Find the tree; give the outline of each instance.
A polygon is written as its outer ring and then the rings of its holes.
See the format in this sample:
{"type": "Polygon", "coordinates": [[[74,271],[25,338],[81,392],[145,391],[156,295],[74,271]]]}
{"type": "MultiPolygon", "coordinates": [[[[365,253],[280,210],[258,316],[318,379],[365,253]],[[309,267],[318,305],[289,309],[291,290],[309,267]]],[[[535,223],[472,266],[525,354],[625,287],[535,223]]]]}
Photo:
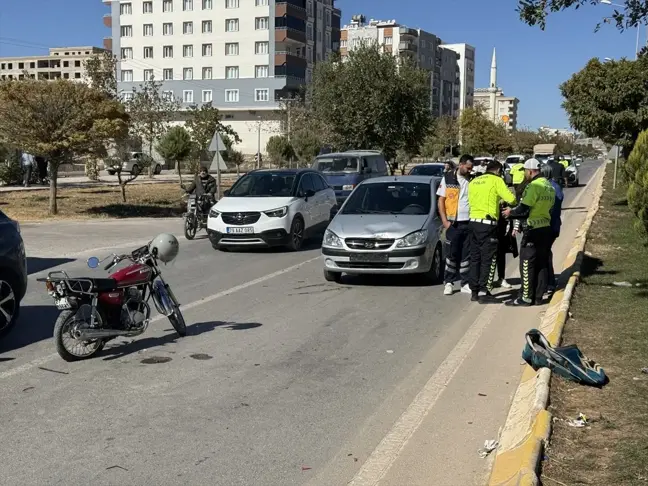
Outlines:
{"type": "Polygon", "coordinates": [[[504,125],[489,120],[485,114],[484,108],[480,106],[476,106],[472,108],[466,108],[462,113],[460,120],[460,124],[462,136],[462,152],[477,155],[489,155],[494,156],[507,151],[511,150],[511,139],[504,125]]]}
{"type": "Polygon", "coordinates": [[[301,167],[302,166],[309,166],[312,161],[319,153],[322,146],[322,142],[317,133],[301,129],[300,129],[291,135],[291,143],[296,157],[301,167]]]}
{"type": "Polygon", "coordinates": [[[648,239],[648,130],[644,130],[640,134],[628,159],[625,165],[626,175],[629,182],[628,197],[628,202],[629,206],[636,215],[637,219],[635,226],[639,233],[646,239],[648,239]]]}
{"type": "Polygon", "coordinates": [[[290,160],[293,155],[293,149],[286,135],[276,135],[269,138],[266,147],[266,151],[272,163],[280,167],[290,160]]]}
{"type": "Polygon", "coordinates": [[[524,129],[514,131],[510,134],[512,149],[515,152],[522,155],[533,155],[534,146],[542,142],[540,132],[524,129]]]}
{"type": "Polygon", "coordinates": [[[624,148],[624,156],[628,156],[639,133],[648,127],[648,85],[645,81],[648,76],[648,56],[635,61],[621,60],[602,63],[596,58],[589,61],[585,67],[560,86],[562,94],[565,99],[563,105],[568,115],[570,123],[575,129],[585,133],[590,137],[597,137],[610,144],[618,144],[624,148]]]}
{"type": "Polygon", "coordinates": [[[116,56],[111,51],[103,51],[105,52],[93,55],[84,62],[84,67],[86,75],[89,81],[90,86],[104,93],[109,97],[113,99],[118,99],[117,82],[116,74],[117,60],[116,56]]]}
{"type": "MultiPolygon", "coordinates": [[[[127,203],[126,186],[137,178],[140,172],[131,173],[125,178],[122,171],[122,163],[131,157],[132,152],[139,152],[141,147],[141,141],[138,139],[134,139],[126,134],[123,137],[116,139],[112,145],[111,155],[106,155],[104,161],[108,167],[116,168],[116,173],[123,203],[127,203]]],[[[143,155],[137,162],[140,167],[140,171],[149,167],[153,161],[148,155],[143,155]]]]}
{"type": "MultiPolygon", "coordinates": [[[[133,97],[125,103],[130,117],[130,124],[131,134],[139,138],[148,150],[147,154],[151,159],[154,144],[167,130],[174,114],[180,108],[177,100],[165,96],[161,91],[162,83],[153,79],[146,81],[137,88],[133,89],[133,97]]],[[[149,176],[153,177],[154,164],[149,165],[149,176]]]]}
{"type": "Polygon", "coordinates": [[[65,80],[44,81],[28,80],[0,82],[0,140],[10,140],[15,145],[28,152],[45,157],[49,161],[50,175],[49,213],[53,215],[57,214],[57,178],[59,165],[78,156],[92,153],[98,145],[105,144],[110,140],[123,135],[127,129],[128,116],[119,102],[106,98],[101,92],[84,84],[65,80]]]}
{"type": "Polygon", "coordinates": [[[444,157],[449,153],[452,158],[453,149],[459,144],[459,121],[455,118],[451,116],[442,116],[433,122],[428,133],[423,142],[421,150],[421,156],[437,159],[444,157]]]}
{"type": "Polygon", "coordinates": [[[190,135],[184,127],[180,126],[174,126],[165,133],[159,141],[156,147],[157,152],[166,160],[174,162],[180,181],[182,185],[181,164],[191,155],[193,148],[193,144],[190,135]]]}
{"type": "Polygon", "coordinates": [[[242,152],[233,149],[229,149],[227,153],[227,161],[233,163],[236,167],[237,178],[240,174],[240,166],[245,162],[245,158],[242,152]]]}
{"type": "Polygon", "coordinates": [[[326,137],[324,142],[340,149],[381,149],[388,158],[393,158],[399,149],[405,149],[411,154],[417,153],[421,142],[426,134],[431,121],[429,112],[430,92],[429,73],[416,67],[410,62],[404,59],[400,61],[393,55],[381,52],[378,46],[370,45],[351,51],[347,60],[340,62],[334,57],[316,65],[312,83],[308,87],[306,98],[314,118],[327,129],[322,132],[326,137]]]}

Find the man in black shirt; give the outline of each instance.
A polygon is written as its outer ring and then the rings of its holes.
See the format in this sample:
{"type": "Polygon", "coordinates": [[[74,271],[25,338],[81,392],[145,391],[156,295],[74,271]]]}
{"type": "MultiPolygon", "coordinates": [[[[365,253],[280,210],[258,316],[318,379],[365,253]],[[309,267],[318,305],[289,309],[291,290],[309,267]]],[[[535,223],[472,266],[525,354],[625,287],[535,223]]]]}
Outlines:
{"type": "Polygon", "coordinates": [[[559,156],[550,159],[547,163],[548,166],[551,170],[551,180],[553,180],[557,183],[562,187],[566,187],[567,181],[564,166],[559,163],[560,158],[559,156]]]}

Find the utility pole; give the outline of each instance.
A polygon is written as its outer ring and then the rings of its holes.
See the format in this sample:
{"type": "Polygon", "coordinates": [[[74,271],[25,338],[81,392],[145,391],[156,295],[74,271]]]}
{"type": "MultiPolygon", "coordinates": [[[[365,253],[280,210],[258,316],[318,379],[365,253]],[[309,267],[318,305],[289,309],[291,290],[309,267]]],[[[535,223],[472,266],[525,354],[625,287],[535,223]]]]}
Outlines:
{"type": "Polygon", "coordinates": [[[261,157],[261,118],[259,115],[258,119],[257,126],[258,135],[257,146],[257,169],[259,169],[261,164],[260,165],[261,157]]]}
{"type": "MultiPolygon", "coordinates": [[[[290,145],[291,141],[291,113],[292,99],[291,97],[287,99],[287,139],[290,145]]],[[[292,166],[293,158],[292,152],[289,159],[289,168],[293,167],[292,166]]]]}

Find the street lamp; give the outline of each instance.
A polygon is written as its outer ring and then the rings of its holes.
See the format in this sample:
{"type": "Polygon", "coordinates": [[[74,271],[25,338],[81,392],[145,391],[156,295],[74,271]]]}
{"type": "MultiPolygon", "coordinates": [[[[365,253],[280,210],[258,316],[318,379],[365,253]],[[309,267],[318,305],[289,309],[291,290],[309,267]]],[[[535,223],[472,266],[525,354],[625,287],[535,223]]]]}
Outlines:
{"type": "MultiPolygon", "coordinates": [[[[637,27],[636,43],[635,52],[635,60],[638,59],[639,51],[640,28],[638,25],[637,27]]],[[[609,0],[599,0],[599,3],[615,7],[619,7],[625,9],[625,5],[618,4],[613,2],[609,0]]],[[[647,36],[648,34],[648,25],[647,27],[647,36]]]]}

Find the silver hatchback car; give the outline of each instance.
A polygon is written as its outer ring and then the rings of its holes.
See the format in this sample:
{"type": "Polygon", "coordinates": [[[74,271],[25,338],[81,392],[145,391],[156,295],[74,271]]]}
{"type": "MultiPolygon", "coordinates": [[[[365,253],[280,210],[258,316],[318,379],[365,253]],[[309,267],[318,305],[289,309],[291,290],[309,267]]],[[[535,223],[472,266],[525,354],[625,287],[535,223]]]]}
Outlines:
{"type": "Polygon", "coordinates": [[[340,282],[343,273],[350,274],[420,274],[427,283],[438,283],[442,282],[443,262],[441,235],[443,228],[438,212],[436,193],[441,177],[408,175],[380,177],[366,180],[357,186],[344,203],[327,228],[322,245],[325,280],[340,282]]]}

